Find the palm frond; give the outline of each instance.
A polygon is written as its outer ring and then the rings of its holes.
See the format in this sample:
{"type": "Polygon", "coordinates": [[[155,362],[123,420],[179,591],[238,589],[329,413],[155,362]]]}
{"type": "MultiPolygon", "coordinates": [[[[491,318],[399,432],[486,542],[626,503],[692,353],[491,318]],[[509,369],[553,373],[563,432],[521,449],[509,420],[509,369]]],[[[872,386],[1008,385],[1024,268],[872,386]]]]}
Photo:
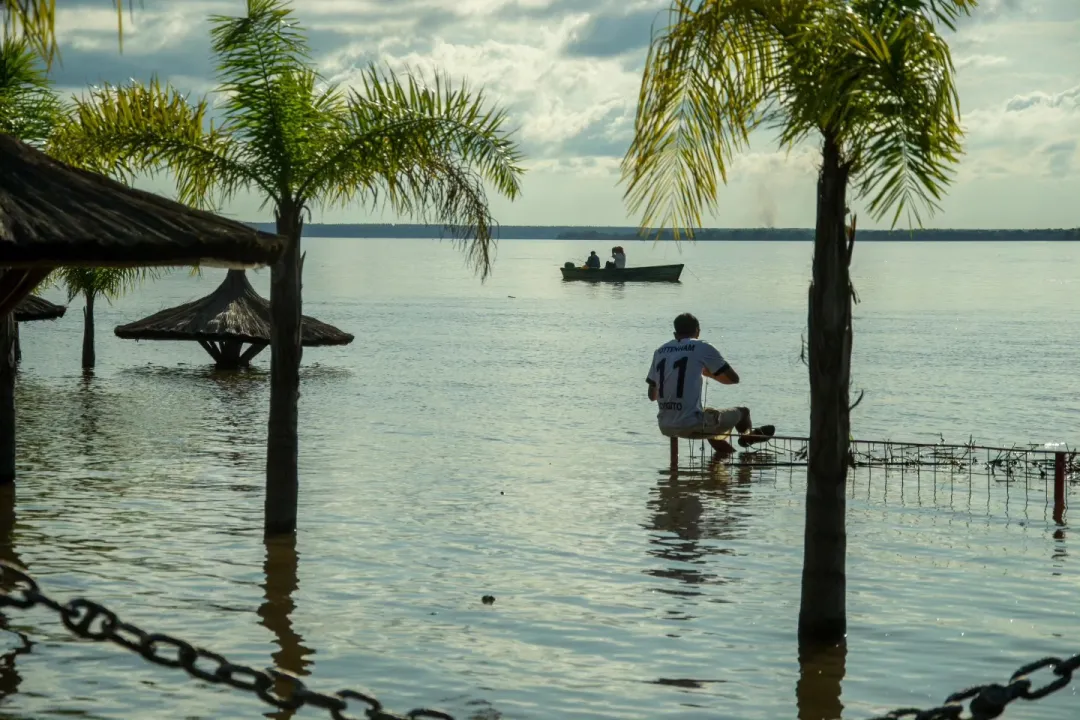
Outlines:
{"type": "Polygon", "coordinates": [[[700,224],[702,209],[716,207],[717,176],[725,183],[732,153],[745,148],[750,131],[767,124],[777,130],[780,145],[789,149],[819,133],[839,141],[844,162],[858,180],[857,195],[869,198],[870,210],[877,219],[892,211],[894,225],[905,211],[919,223],[924,211],[934,211],[961,151],[958,104],[949,49],[934,24],[952,27],[976,5],[977,0],[672,0],[670,25],[652,40],[643,76],[632,143],[623,161],[623,181],[629,183],[625,196],[632,211],[643,208],[642,229],[669,227],[676,234],[700,224]]]}
{"type": "Polygon", "coordinates": [[[280,197],[293,182],[297,164],[302,162],[307,131],[306,121],[311,117],[311,94],[303,91],[317,79],[308,61],[309,52],[305,36],[292,20],[292,12],[282,0],[247,0],[246,13],[241,16],[213,16],[211,34],[213,50],[218,59],[219,92],[225,96],[223,107],[228,131],[251,148],[255,172],[260,176],[278,178],[282,185],[274,191],[280,197]]]}
{"type": "Polygon", "coordinates": [[[154,78],[147,84],[135,82],[126,85],[94,87],[86,100],[75,98],[74,113],[55,132],[49,148],[50,154],[68,163],[113,176],[130,183],[137,174],[168,170],[176,177],[179,201],[212,210],[242,189],[257,188],[270,195],[275,191],[254,168],[244,146],[238,143],[227,133],[207,122],[208,105],[204,99],[193,104],[180,92],[154,78]]]}
{"type": "Polygon", "coordinates": [[[762,106],[778,89],[778,63],[784,40],[779,23],[784,17],[773,0],[674,0],[668,27],[652,39],[642,80],[636,114],[634,138],[624,158],[622,181],[627,184],[625,196],[632,212],[642,210],[641,229],[671,228],[675,238],[701,224],[702,210],[716,207],[718,177],[726,183],[728,166],[735,153],[747,146],[750,132],[763,122],[762,106]]]}
{"type": "MultiPolygon", "coordinates": [[[[4,39],[24,39],[35,53],[39,55],[50,67],[54,58],[60,55],[56,42],[55,31],[55,0],[0,0],[0,13],[3,17],[4,39]]],[[[120,52],[123,52],[123,0],[111,0],[117,12],[118,39],[120,52]]],[[[129,13],[133,8],[133,1],[128,0],[129,13]]]]}
{"type": "Polygon", "coordinates": [[[11,135],[37,147],[44,144],[60,121],[63,111],[63,105],[52,89],[46,69],[30,44],[26,40],[9,38],[0,42],[0,133],[11,135]]]}
{"type": "Polygon", "coordinates": [[[922,224],[924,214],[939,209],[938,203],[952,176],[951,168],[960,158],[962,132],[959,122],[959,102],[948,45],[935,29],[930,18],[921,12],[903,12],[894,8],[874,18],[857,18],[852,21],[857,27],[851,38],[851,51],[846,54],[854,86],[851,95],[859,118],[848,140],[858,196],[868,198],[870,213],[878,220],[892,212],[891,224],[894,228],[906,211],[909,225],[922,224]]]}
{"type": "Polygon", "coordinates": [[[81,295],[105,296],[110,302],[135,289],[147,281],[161,278],[169,272],[169,268],[156,268],[130,267],[120,268],[98,267],[60,267],[47,278],[52,285],[63,287],[67,294],[68,302],[81,295]]]}
{"type": "Polygon", "coordinates": [[[344,204],[360,196],[376,204],[382,199],[401,213],[432,220],[448,227],[456,238],[469,242],[469,257],[484,278],[490,272],[493,253],[494,222],[487,207],[486,186],[513,200],[521,193],[522,156],[507,125],[506,111],[490,106],[483,91],[472,91],[466,83],[455,84],[441,74],[429,82],[414,72],[402,76],[372,65],[367,68],[357,89],[348,98],[347,111],[336,126],[328,122],[323,129],[329,141],[322,156],[299,187],[297,198],[328,204],[344,204]]]}

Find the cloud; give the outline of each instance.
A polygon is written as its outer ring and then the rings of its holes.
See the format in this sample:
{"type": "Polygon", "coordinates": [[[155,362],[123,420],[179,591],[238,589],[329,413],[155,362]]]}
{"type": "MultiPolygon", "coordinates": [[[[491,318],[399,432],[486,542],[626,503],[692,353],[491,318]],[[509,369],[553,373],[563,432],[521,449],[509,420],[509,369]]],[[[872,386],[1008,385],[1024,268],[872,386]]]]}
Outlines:
{"type": "Polygon", "coordinates": [[[1080,145],[1080,140],[1072,139],[1049,144],[1041,150],[1046,157],[1049,174],[1053,177],[1064,178],[1072,172],[1075,162],[1078,158],[1077,150],[1080,145]]]}
{"type": "MultiPolygon", "coordinates": [[[[568,151],[582,155],[621,154],[629,140],[629,128],[640,78],[616,58],[584,58],[565,55],[563,49],[570,35],[584,20],[578,15],[545,24],[505,24],[499,38],[470,42],[436,39],[429,45],[403,46],[387,42],[377,59],[395,69],[412,68],[429,74],[439,69],[454,78],[468,78],[471,85],[484,87],[494,101],[510,109],[520,129],[519,137],[528,153],[546,158],[568,151]]],[[[367,46],[350,46],[322,60],[333,81],[348,85],[355,81],[359,71],[353,67],[375,58],[367,46]]]]}
{"type": "MultiPolygon", "coordinates": [[[[619,162],[631,139],[633,117],[650,28],[665,25],[667,0],[295,0],[292,6],[301,25],[308,30],[313,60],[327,77],[347,85],[358,81],[359,69],[373,62],[430,72],[437,69],[486,90],[490,99],[508,110],[531,169],[523,199],[499,208],[501,222],[550,217],[550,208],[574,205],[573,216],[605,224],[629,223],[618,182],[619,162]]],[[[949,38],[954,55],[967,135],[959,174],[943,222],[979,223],[982,193],[1004,197],[1052,179],[1055,188],[1080,193],[1080,111],[1080,51],[1080,3],[1075,0],[984,0],[949,38]]],[[[243,9],[241,0],[144,0],[125,16],[124,53],[117,51],[116,14],[108,0],[66,0],[58,4],[57,33],[63,60],[53,76],[60,87],[80,91],[89,83],[147,80],[153,73],[184,90],[202,94],[216,86],[214,60],[210,52],[208,14],[235,14],[243,9]]],[[[788,154],[776,152],[774,137],[754,137],[751,150],[732,161],[729,187],[723,190],[721,224],[804,224],[812,218],[814,178],[819,155],[815,145],[788,154]]],[[[1080,225],[1080,206],[1052,205],[1035,192],[1032,201],[1011,209],[1014,217],[1053,218],[1060,225],[1080,225]]]]}
{"type": "Polygon", "coordinates": [[[976,68],[980,69],[1003,66],[1009,63],[1008,58],[996,55],[975,54],[965,56],[954,60],[955,66],[958,71],[968,68],[976,68]]]}
{"type": "Polygon", "coordinates": [[[568,55],[580,57],[604,57],[617,56],[647,48],[654,29],[663,29],[666,21],[664,12],[653,7],[624,14],[609,14],[605,13],[591,15],[571,36],[565,47],[568,55]]]}
{"type": "Polygon", "coordinates": [[[1063,177],[1069,173],[1077,156],[1077,148],[1080,143],[1080,85],[1056,93],[1037,91],[1012,97],[996,108],[972,111],[963,118],[968,133],[965,145],[968,153],[961,166],[965,174],[1021,177],[1028,175],[1063,177]]]}
{"type": "Polygon", "coordinates": [[[1027,95],[1014,97],[1008,101],[1005,108],[1006,112],[1021,112],[1035,107],[1058,108],[1067,111],[1073,111],[1080,107],[1080,85],[1073,88],[1054,94],[1037,91],[1027,95]]]}

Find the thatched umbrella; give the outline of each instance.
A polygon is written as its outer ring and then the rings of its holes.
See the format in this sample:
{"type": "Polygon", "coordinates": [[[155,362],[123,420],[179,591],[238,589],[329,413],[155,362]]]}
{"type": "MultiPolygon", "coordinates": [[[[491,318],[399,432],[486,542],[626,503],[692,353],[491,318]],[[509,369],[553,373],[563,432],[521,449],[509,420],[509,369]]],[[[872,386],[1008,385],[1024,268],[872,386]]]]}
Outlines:
{"type": "Polygon", "coordinates": [[[21,346],[19,334],[18,323],[48,320],[54,320],[63,316],[66,312],[66,306],[58,305],[36,295],[27,295],[16,307],[14,313],[15,325],[13,343],[14,360],[17,365],[21,362],[21,346]]]}
{"type": "Polygon", "coordinates": [[[0,133],[0,267],[11,268],[0,277],[0,317],[9,312],[51,269],[62,265],[93,266],[147,266],[203,264],[208,266],[249,267],[272,263],[285,246],[281,237],[257,231],[248,225],[193,208],[58,161],[12,137],[0,133]]]}
{"type": "MultiPolygon", "coordinates": [[[[207,296],[179,306],[162,310],[144,319],[116,327],[114,332],[119,338],[139,340],[170,340],[197,341],[212,357],[219,368],[231,369],[245,366],[270,343],[270,303],[255,291],[243,270],[229,270],[221,284],[207,296]]],[[[301,344],[306,347],[350,344],[354,336],[306,315],[301,317],[301,344]]]]}
{"type": "Polygon", "coordinates": [[[28,322],[44,320],[52,320],[62,317],[66,312],[66,306],[53,303],[35,295],[27,295],[16,307],[14,313],[16,322],[28,322]]]}
{"type": "Polygon", "coordinates": [[[249,226],[123,185],[102,175],[83,171],[58,161],[8,135],[0,134],[0,268],[5,268],[0,277],[0,484],[15,481],[15,426],[13,327],[12,310],[55,268],[62,265],[88,266],[209,265],[244,267],[274,263],[285,247],[285,238],[256,231],[249,226]]]}

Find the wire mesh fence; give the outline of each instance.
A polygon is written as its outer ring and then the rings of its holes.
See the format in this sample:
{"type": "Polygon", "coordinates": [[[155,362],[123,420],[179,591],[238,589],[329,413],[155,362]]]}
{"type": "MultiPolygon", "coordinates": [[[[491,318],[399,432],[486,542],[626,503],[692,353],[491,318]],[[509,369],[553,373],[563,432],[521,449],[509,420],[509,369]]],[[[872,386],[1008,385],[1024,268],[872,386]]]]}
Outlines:
{"type": "MultiPolygon", "coordinates": [[[[1053,509],[1054,519],[1060,522],[1068,501],[1069,489],[1080,482],[1080,450],[1065,444],[1033,444],[1008,447],[983,445],[970,440],[966,443],[932,443],[855,439],[850,442],[847,482],[850,495],[888,502],[899,494],[900,501],[952,505],[965,494],[970,505],[978,492],[987,502],[986,512],[991,513],[991,500],[996,497],[1007,513],[1012,502],[1035,503],[1053,509]]],[[[717,453],[701,440],[683,440],[688,451],[677,465],[680,473],[710,473],[720,466],[752,467],[757,478],[778,480],[785,478],[792,483],[797,474],[808,466],[809,438],[777,436],[753,448],[736,453],[717,453]]]]}

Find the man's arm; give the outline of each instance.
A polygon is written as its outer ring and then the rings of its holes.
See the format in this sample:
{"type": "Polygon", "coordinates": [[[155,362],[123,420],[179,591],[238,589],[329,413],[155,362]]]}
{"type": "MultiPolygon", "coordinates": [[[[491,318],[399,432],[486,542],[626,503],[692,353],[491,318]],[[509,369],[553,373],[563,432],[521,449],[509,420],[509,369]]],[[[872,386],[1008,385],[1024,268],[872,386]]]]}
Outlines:
{"type": "Polygon", "coordinates": [[[739,376],[735,370],[728,364],[724,362],[724,365],[714,372],[707,369],[702,373],[707,377],[709,377],[721,383],[727,385],[738,384],[740,380],[739,376]]]}
{"type": "Polygon", "coordinates": [[[726,385],[738,384],[740,380],[739,376],[715,347],[708,343],[702,343],[703,356],[702,360],[704,365],[702,374],[726,385]]]}
{"type": "Polygon", "coordinates": [[[648,385],[648,400],[655,402],[658,398],[658,384],[660,380],[656,367],[657,363],[657,353],[654,352],[646,377],[646,381],[648,385]]]}

